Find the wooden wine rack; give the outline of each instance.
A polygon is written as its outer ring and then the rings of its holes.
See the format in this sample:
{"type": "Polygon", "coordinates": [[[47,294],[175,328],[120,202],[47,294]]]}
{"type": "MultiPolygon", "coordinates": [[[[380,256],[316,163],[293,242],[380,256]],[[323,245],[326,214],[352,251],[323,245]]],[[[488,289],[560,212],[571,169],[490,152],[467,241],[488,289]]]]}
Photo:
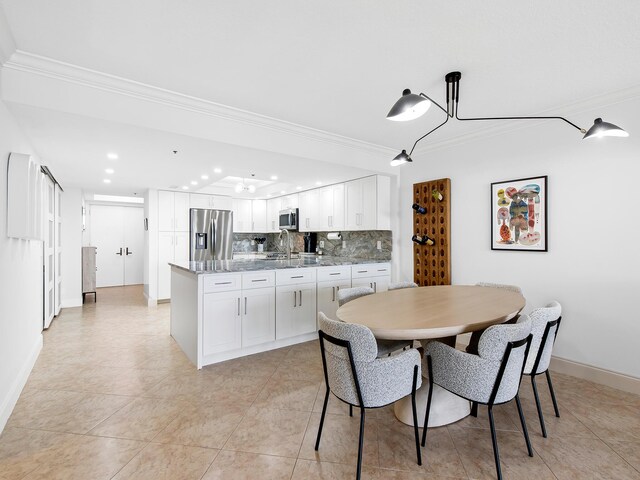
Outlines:
{"type": "Polygon", "coordinates": [[[435,246],[421,245],[413,242],[414,280],[419,286],[446,285],[451,285],[451,263],[450,246],[451,224],[450,220],[451,204],[451,182],[449,178],[447,178],[413,184],[413,202],[425,207],[427,211],[424,215],[414,210],[413,216],[414,226],[414,233],[421,236],[426,235],[435,240],[435,246]],[[433,197],[432,190],[438,190],[444,197],[441,201],[433,197]]]}

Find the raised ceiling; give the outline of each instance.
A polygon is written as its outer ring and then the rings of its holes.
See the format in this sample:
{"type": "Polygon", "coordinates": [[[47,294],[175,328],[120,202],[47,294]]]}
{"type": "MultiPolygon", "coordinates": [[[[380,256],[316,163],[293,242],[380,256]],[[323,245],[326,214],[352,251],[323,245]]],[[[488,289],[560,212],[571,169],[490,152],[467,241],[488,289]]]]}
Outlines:
{"type": "MultiPolygon", "coordinates": [[[[410,1],[388,2],[344,1],[304,2],[291,0],[222,2],[207,0],[174,1],[76,0],[0,0],[18,50],[254,113],[350,139],[380,146],[370,167],[374,171],[384,169],[389,149],[409,148],[415,138],[440,121],[442,114],[433,109],[424,118],[408,124],[385,121],[385,115],[404,87],[426,92],[437,100],[443,100],[445,72],[462,70],[460,115],[536,114],[542,112],[571,113],[576,123],[587,126],[594,119],[582,117],[575,103],[640,85],[640,64],[634,60],[640,47],[640,3],[630,0],[612,3],[590,0],[515,2],[511,0],[439,2],[410,1]]],[[[481,127],[454,123],[436,133],[428,142],[449,141],[481,127]]],[[[327,163],[350,164],[350,155],[339,158],[326,158],[327,163]]],[[[32,121],[21,121],[29,132],[32,121]]]]}

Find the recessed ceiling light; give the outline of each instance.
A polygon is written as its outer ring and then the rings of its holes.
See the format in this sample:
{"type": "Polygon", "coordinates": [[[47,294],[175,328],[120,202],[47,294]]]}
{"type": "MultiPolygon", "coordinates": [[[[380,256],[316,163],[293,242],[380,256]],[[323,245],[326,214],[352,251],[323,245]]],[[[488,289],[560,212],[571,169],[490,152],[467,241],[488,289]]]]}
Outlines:
{"type": "Polygon", "coordinates": [[[192,181],[190,182],[192,186],[193,184],[194,186],[198,184],[198,182],[196,181],[192,181]]]}
{"type": "Polygon", "coordinates": [[[296,186],[296,190],[300,190],[303,188],[300,186],[296,186]]]}
{"type": "Polygon", "coordinates": [[[107,153],[107,158],[111,160],[117,160],[119,158],[117,153],[116,153],[110,152],[112,153],[107,153]]]}
{"type": "Polygon", "coordinates": [[[214,173],[218,174],[222,172],[223,171],[219,168],[215,168],[214,171],[214,173]]]}
{"type": "Polygon", "coordinates": [[[314,183],[318,186],[322,185],[322,182],[321,181],[317,181],[314,183]]]}
{"type": "Polygon", "coordinates": [[[182,186],[183,191],[184,190],[188,190],[189,188],[189,187],[185,185],[186,186],[182,186]]]}
{"type": "Polygon", "coordinates": [[[106,178],[102,180],[104,181],[103,182],[106,184],[112,183],[111,182],[111,180],[106,178]]]}
{"type": "Polygon", "coordinates": [[[283,190],[279,193],[283,195],[287,192],[284,190],[283,190]]]}
{"type": "Polygon", "coordinates": [[[278,179],[277,175],[273,175],[269,178],[274,181],[278,179]]]}
{"type": "Polygon", "coordinates": [[[108,174],[112,174],[114,173],[114,169],[110,168],[106,168],[108,169],[105,169],[105,172],[108,174]]]}
{"type": "Polygon", "coordinates": [[[204,180],[208,180],[209,178],[209,176],[205,174],[201,176],[201,179],[204,180]]]}

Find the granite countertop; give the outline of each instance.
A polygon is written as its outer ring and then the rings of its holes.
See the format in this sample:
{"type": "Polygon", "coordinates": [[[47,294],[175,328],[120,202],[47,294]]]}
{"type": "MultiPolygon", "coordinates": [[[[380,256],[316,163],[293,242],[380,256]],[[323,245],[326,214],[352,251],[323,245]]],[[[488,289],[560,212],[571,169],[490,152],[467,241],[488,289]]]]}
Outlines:
{"type": "Polygon", "coordinates": [[[391,260],[357,259],[341,257],[323,256],[314,256],[288,260],[226,260],[203,262],[181,262],[171,263],[169,265],[194,274],[202,274],[272,270],[296,268],[334,266],[378,263],[387,263],[391,260]]]}

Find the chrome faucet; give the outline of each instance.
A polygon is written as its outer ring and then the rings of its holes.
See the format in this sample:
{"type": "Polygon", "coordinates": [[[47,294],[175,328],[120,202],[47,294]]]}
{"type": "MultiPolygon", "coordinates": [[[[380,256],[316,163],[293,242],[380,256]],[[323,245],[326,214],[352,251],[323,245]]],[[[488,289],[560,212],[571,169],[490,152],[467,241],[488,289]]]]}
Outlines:
{"type": "Polygon", "coordinates": [[[288,230],[286,229],[281,229],[280,233],[279,234],[279,239],[282,240],[282,234],[286,232],[286,246],[287,260],[291,260],[291,249],[290,234],[288,230]]]}

